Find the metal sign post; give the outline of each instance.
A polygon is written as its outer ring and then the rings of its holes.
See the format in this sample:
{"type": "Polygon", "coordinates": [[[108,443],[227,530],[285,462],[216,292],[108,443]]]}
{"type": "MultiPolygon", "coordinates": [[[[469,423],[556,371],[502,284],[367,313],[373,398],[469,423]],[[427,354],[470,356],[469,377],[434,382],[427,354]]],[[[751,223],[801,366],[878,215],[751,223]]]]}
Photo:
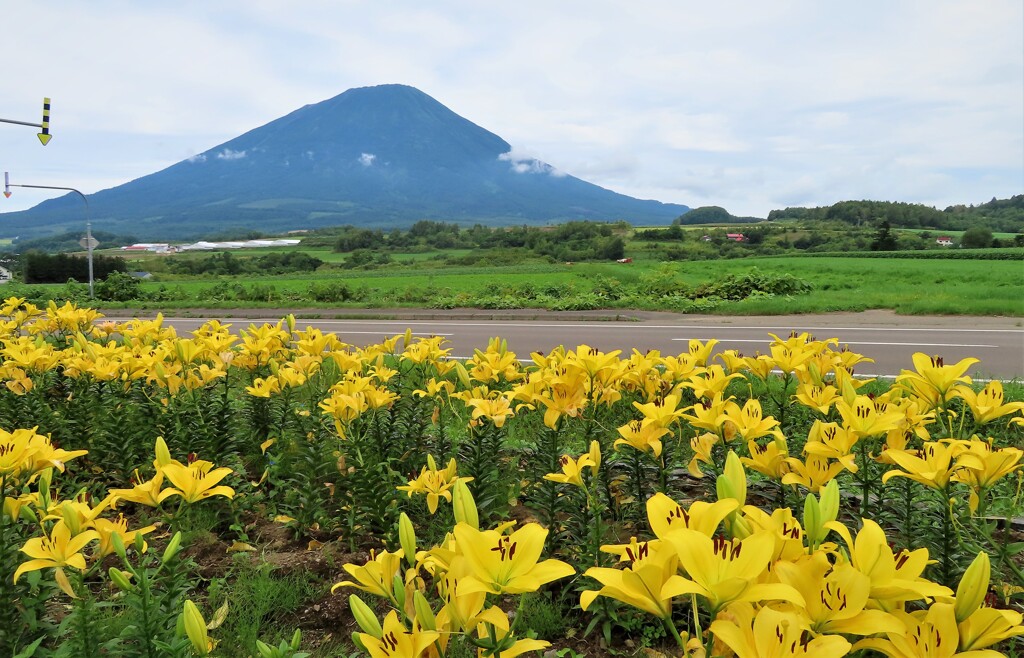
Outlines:
{"type": "Polygon", "coordinates": [[[48,144],[52,136],[49,129],[50,115],[50,98],[46,97],[43,101],[42,123],[36,123],[0,118],[0,122],[18,125],[37,127],[41,129],[41,132],[37,133],[37,137],[44,146],[48,144]]]}
{"type": "Polygon", "coordinates": [[[10,197],[9,188],[14,187],[39,189],[62,190],[76,193],[85,203],[86,213],[86,237],[79,243],[87,247],[88,253],[88,261],[89,293],[90,299],[94,299],[93,254],[93,248],[99,244],[91,235],[91,223],[88,199],[83,193],[74,188],[58,186],[53,186],[22,184],[9,184],[9,173],[5,171],[5,196],[10,197]]]}

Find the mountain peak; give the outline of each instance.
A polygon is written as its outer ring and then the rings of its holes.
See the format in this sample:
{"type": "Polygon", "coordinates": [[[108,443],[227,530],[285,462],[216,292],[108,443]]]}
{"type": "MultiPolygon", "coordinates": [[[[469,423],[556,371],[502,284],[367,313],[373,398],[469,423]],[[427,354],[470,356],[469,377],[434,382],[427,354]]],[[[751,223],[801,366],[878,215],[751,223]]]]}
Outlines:
{"type": "MultiPolygon", "coordinates": [[[[125,223],[139,239],[189,237],[229,228],[280,230],[346,224],[377,226],[407,226],[420,219],[492,224],[542,223],[569,219],[626,220],[647,223],[667,223],[686,211],[687,207],[629,198],[559,172],[545,163],[530,162],[528,166],[509,160],[510,144],[495,134],[459,115],[419,89],[401,83],[350,89],[324,101],[308,105],[166,169],[90,196],[94,225],[112,230],[125,223]]],[[[77,208],[53,199],[25,212],[3,214],[7,227],[26,234],[48,222],[52,229],[59,223],[81,221],[77,208]]]]}

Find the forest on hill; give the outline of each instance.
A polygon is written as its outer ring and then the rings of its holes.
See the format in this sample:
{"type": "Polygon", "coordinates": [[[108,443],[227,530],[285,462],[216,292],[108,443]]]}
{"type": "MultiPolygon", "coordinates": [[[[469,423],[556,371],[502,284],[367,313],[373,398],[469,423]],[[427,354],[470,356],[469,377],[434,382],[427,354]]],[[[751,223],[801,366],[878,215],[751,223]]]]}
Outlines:
{"type": "Polygon", "coordinates": [[[941,210],[925,205],[900,202],[872,201],[843,201],[830,206],[814,207],[792,207],[771,211],[767,219],[771,221],[790,220],[811,220],[838,221],[857,226],[876,225],[886,221],[894,228],[930,229],[954,231],[962,231],[981,226],[995,232],[1018,232],[1024,229],[1024,194],[1001,200],[996,199],[977,205],[954,205],[941,210]]]}

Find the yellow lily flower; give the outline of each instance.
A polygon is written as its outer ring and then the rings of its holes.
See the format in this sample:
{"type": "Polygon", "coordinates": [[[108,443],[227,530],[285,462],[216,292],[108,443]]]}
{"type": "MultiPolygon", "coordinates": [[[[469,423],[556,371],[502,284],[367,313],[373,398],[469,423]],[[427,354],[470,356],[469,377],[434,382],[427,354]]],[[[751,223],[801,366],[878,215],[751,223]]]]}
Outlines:
{"type": "Polygon", "coordinates": [[[671,533],[684,529],[696,531],[708,537],[715,535],[722,521],[741,506],[736,499],[728,498],[710,503],[703,501],[694,501],[687,510],[666,495],[659,492],[650,497],[646,503],[646,509],[648,522],[655,536],[665,541],[671,533]]]}
{"type": "Polygon", "coordinates": [[[716,364],[704,368],[702,372],[691,377],[686,385],[692,389],[697,398],[711,398],[723,393],[731,380],[744,377],[741,373],[732,373],[727,375],[722,367],[716,364]]]}
{"type": "Polygon", "coordinates": [[[953,606],[960,639],[958,648],[962,651],[974,651],[986,648],[1010,638],[1024,634],[1021,614],[1013,610],[996,609],[983,606],[989,588],[990,578],[990,561],[987,553],[981,551],[965,572],[958,585],[953,606]]]}
{"type": "Polygon", "coordinates": [[[688,465],[688,472],[693,476],[697,478],[703,477],[703,472],[700,470],[699,463],[713,464],[712,448],[720,442],[721,438],[716,434],[710,433],[706,433],[695,437],[690,440],[690,446],[694,454],[688,465]]]}
{"type": "Polygon", "coordinates": [[[723,415],[722,423],[728,436],[738,435],[744,440],[748,441],[770,435],[777,437],[783,437],[778,428],[779,422],[772,417],[762,418],[762,410],[760,402],[755,398],[749,398],[741,409],[736,405],[727,405],[723,415]]]}
{"type": "Polygon", "coordinates": [[[932,597],[949,597],[953,592],[948,588],[920,577],[928,563],[928,549],[922,548],[914,551],[900,550],[899,555],[894,555],[888,543],[884,532],[878,524],[868,519],[864,519],[862,528],[854,541],[847,527],[837,522],[826,523],[827,528],[837,531],[847,544],[852,565],[871,579],[870,608],[889,611],[901,608],[904,602],[932,597]]]}
{"type": "Polygon", "coordinates": [[[470,575],[462,579],[459,584],[458,594],[483,591],[495,594],[514,594],[533,591],[548,582],[574,574],[575,568],[558,560],[550,559],[538,562],[548,531],[536,523],[529,523],[508,535],[495,530],[481,531],[465,523],[458,523],[453,531],[460,554],[464,555],[470,567],[470,575]]]}
{"type": "Polygon", "coordinates": [[[747,357],[743,357],[744,367],[755,376],[762,380],[767,380],[776,366],[770,355],[756,354],[755,356],[747,357]]]}
{"type": "Polygon", "coordinates": [[[405,553],[400,549],[395,552],[382,551],[378,553],[371,551],[369,560],[362,566],[351,564],[342,565],[346,572],[356,580],[345,580],[334,584],[331,589],[332,594],[338,589],[345,586],[351,586],[373,595],[380,596],[393,602],[396,600],[393,590],[395,576],[401,574],[401,563],[405,553]]]}
{"type": "Polygon", "coordinates": [[[867,609],[871,587],[871,579],[848,564],[831,565],[825,553],[817,552],[795,562],[779,562],[775,564],[775,572],[781,582],[791,585],[803,596],[805,607],[789,609],[801,618],[802,625],[816,635],[837,634],[871,635],[882,632],[899,632],[904,628],[900,619],[887,612],[867,609]]]}
{"type": "Polygon", "coordinates": [[[952,475],[951,480],[968,485],[971,489],[969,504],[972,512],[977,512],[981,498],[999,479],[1024,467],[1024,451],[1014,447],[993,448],[991,437],[986,442],[973,438],[966,445],[965,454],[973,456],[972,460],[958,460],[958,465],[963,466],[952,475]]]}
{"type": "Polygon", "coordinates": [[[660,457],[663,448],[661,438],[670,433],[670,430],[650,419],[632,421],[618,428],[618,432],[621,437],[614,442],[613,446],[628,445],[641,452],[652,451],[655,458],[660,457]]]}
{"type": "Polygon", "coordinates": [[[728,404],[736,405],[731,402],[731,397],[724,400],[719,392],[710,400],[701,400],[687,409],[693,414],[683,414],[682,418],[688,421],[693,427],[715,433],[720,437],[724,437],[725,412],[728,404]]]}
{"type": "Polygon", "coordinates": [[[812,492],[817,493],[845,469],[844,464],[838,461],[831,463],[827,457],[820,456],[812,453],[807,455],[804,461],[791,457],[786,460],[791,471],[783,476],[782,483],[786,485],[800,485],[812,492]]]}
{"type": "Polygon", "coordinates": [[[852,432],[834,423],[825,423],[816,419],[809,432],[807,442],[804,447],[804,453],[838,460],[846,470],[855,473],[859,470],[853,454],[853,449],[860,437],[856,432],[852,432]]]}
{"type": "Polygon", "coordinates": [[[694,530],[684,529],[669,534],[664,540],[675,548],[681,565],[689,577],[680,588],[673,588],[674,594],[695,594],[707,600],[712,616],[729,604],[738,601],[760,602],[766,600],[781,600],[804,606],[804,600],[798,591],[786,584],[759,582],[767,571],[772,557],[775,540],[769,532],[758,532],[741,539],[710,538],[694,530]]]}
{"type": "Polygon", "coordinates": [[[544,416],[544,424],[551,429],[555,429],[561,416],[578,417],[589,402],[586,386],[586,374],[578,370],[573,374],[565,374],[550,382],[549,389],[543,394],[537,397],[536,401],[542,404],[546,409],[544,416]]]}
{"type": "MultiPolygon", "coordinates": [[[[506,658],[513,658],[529,651],[537,651],[549,647],[551,642],[528,638],[524,638],[513,641],[513,636],[509,629],[507,614],[496,606],[486,611],[492,613],[488,619],[484,619],[477,627],[478,639],[482,641],[491,637],[491,627],[504,631],[504,635],[495,637],[495,645],[500,646],[507,645],[494,654],[506,658]],[[496,623],[491,619],[495,619],[496,623]]],[[[480,650],[482,655],[486,650],[480,650]]]]}
{"type": "Polygon", "coordinates": [[[86,569],[86,562],[81,552],[87,544],[99,537],[95,530],[86,530],[74,536],[62,520],[54,524],[49,536],[30,538],[20,550],[32,559],[21,564],[14,573],[13,581],[17,582],[21,575],[28,572],[51,567],[61,568],[67,566],[83,571],[86,569]]]}
{"type": "Polygon", "coordinates": [[[468,401],[468,406],[473,408],[471,418],[475,420],[484,417],[494,423],[495,427],[499,428],[503,427],[507,418],[514,416],[514,413],[510,406],[509,399],[504,396],[500,396],[495,399],[491,399],[473,398],[468,401]]]}
{"type": "Polygon", "coordinates": [[[177,488],[170,490],[180,496],[187,502],[192,503],[215,496],[224,496],[230,498],[234,497],[234,490],[227,486],[216,486],[222,479],[233,472],[229,467],[214,468],[211,462],[203,460],[196,460],[187,466],[174,462],[168,464],[162,469],[167,478],[177,488]]]}
{"type": "Polygon", "coordinates": [[[716,639],[729,647],[738,658],[780,658],[784,657],[837,658],[848,655],[851,645],[846,639],[836,635],[824,635],[810,639],[806,638],[802,621],[796,614],[763,607],[755,613],[751,603],[740,603],[732,606],[709,626],[709,630],[716,639]]]}
{"type": "Polygon", "coordinates": [[[455,459],[451,458],[445,469],[438,469],[432,455],[427,455],[427,466],[422,469],[417,479],[409,481],[407,485],[399,485],[396,489],[407,492],[410,498],[416,493],[426,494],[428,509],[432,515],[436,512],[439,500],[443,498],[450,503],[452,499],[452,489],[457,481],[467,482],[472,481],[473,477],[458,477],[457,472],[457,464],[455,459]]]}
{"type": "Polygon", "coordinates": [[[606,596],[630,605],[665,620],[671,615],[673,597],[677,596],[686,589],[686,580],[677,574],[678,556],[672,546],[663,544],[653,550],[649,550],[650,544],[646,542],[639,545],[640,549],[631,565],[623,569],[592,567],[583,574],[595,579],[603,586],[598,591],[588,590],[581,593],[581,608],[586,611],[598,596],[606,596]]]}
{"type": "Polygon", "coordinates": [[[719,342],[717,339],[709,339],[705,344],[697,339],[690,339],[688,343],[688,353],[697,366],[706,366],[708,360],[715,347],[719,342]]]}
{"type": "Polygon", "coordinates": [[[639,402],[634,402],[633,405],[644,416],[644,420],[648,421],[660,427],[670,428],[682,415],[682,411],[678,408],[680,400],[680,395],[670,394],[663,397],[660,397],[649,403],[643,404],[639,402]]]}
{"type": "Polygon", "coordinates": [[[966,358],[953,365],[945,366],[942,357],[930,357],[923,353],[915,353],[912,358],[916,371],[902,370],[900,375],[896,378],[896,384],[927,403],[930,409],[945,405],[950,399],[966,389],[972,380],[964,374],[972,366],[980,361],[975,358],[966,358]]]}
{"type": "Polygon", "coordinates": [[[883,653],[891,658],[951,658],[955,656],[966,658],[998,658],[1005,655],[999,652],[986,650],[963,652],[958,652],[959,634],[952,605],[947,603],[934,603],[929,609],[910,614],[904,613],[900,614],[905,626],[903,630],[896,632],[886,632],[886,638],[874,638],[862,639],[854,645],[853,650],[870,649],[883,653]]]}
{"type": "Polygon", "coordinates": [[[129,501],[152,507],[157,507],[167,498],[177,494],[173,487],[160,491],[163,485],[164,475],[163,471],[158,469],[153,478],[143,482],[137,469],[133,478],[136,484],[130,489],[111,488],[110,493],[114,499],[113,505],[115,508],[120,501],[129,501]]]}
{"type": "Polygon", "coordinates": [[[933,489],[942,490],[947,486],[953,474],[967,465],[973,466],[983,470],[983,463],[979,457],[967,454],[960,458],[965,451],[963,443],[928,442],[920,452],[921,458],[908,451],[887,450],[884,454],[896,464],[907,471],[890,470],[883,474],[882,481],[886,484],[892,477],[907,477],[933,489]]]}
{"type": "Polygon", "coordinates": [[[253,384],[245,388],[246,393],[254,397],[269,398],[273,395],[281,392],[281,385],[278,377],[271,375],[265,378],[258,378],[254,379],[253,384]]]}
{"type": "Polygon", "coordinates": [[[598,464],[594,460],[590,453],[586,453],[575,459],[567,455],[562,455],[560,459],[560,464],[562,469],[562,473],[552,473],[544,475],[543,479],[564,484],[571,484],[578,487],[583,487],[583,470],[588,467],[591,468],[592,475],[596,475],[598,464]]]}
{"type": "Polygon", "coordinates": [[[883,403],[874,401],[867,396],[856,396],[851,403],[844,399],[837,400],[836,407],[843,420],[844,427],[859,438],[873,437],[887,432],[900,426],[905,416],[898,410],[889,408],[883,403]]]}
{"type": "Polygon", "coordinates": [[[957,388],[956,394],[963,398],[972,413],[976,424],[982,425],[998,418],[1024,410],[1024,402],[1019,401],[1004,403],[1004,394],[1002,382],[998,380],[991,380],[980,392],[975,393],[973,389],[966,387],[957,388]]]}
{"type": "Polygon", "coordinates": [[[837,388],[831,385],[819,385],[801,382],[798,386],[794,397],[800,404],[818,411],[822,414],[827,414],[832,405],[840,398],[839,393],[837,388]]]}
{"type": "Polygon", "coordinates": [[[773,441],[769,442],[763,446],[752,440],[747,443],[751,457],[741,457],[741,462],[746,466],[760,473],[773,480],[779,481],[791,470],[787,461],[789,457],[787,444],[784,438],[778,437],[773,441]]]}
{"type": "MultiPolygon", "coordinates": [[[[101,558],[114,552],[113,535],[119,535],[123,544],[127,546],[132,544],[137,536],[148,534],[157,528],[154,524],[128,532],[128,523],[123,514],[119,514],[116,520],[112,521],[104,518],[97,518],[93,523],[93,528],[97,531],[99,541],[97,556],[101,558]]],[[[145,552],[147,546],[144,541],[142,551],[145,552]]]]}
{"type": "Polygon", "coordinates": [[[408,631],[399,619],[396,610],[391,610],[384,619],[382,637],[379,638],[367,633],[355,633],[372,658],[419,658],[441,635],[435,631],[422,630],[414,623],[412,631],[408,631]]]}

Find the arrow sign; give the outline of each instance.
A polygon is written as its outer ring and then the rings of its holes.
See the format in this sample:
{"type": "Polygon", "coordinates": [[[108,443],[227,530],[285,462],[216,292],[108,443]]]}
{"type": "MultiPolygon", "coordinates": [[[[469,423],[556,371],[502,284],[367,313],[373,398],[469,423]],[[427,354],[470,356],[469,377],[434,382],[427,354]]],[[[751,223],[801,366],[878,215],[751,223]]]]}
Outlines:
{"type": "Polygon", "coordinates": [[[12,193],[10,192],[9,181],[9,172],[4,171],[4,176],[5,184],[3,193],[6,198],[10,198],[12,193]]]}
{"type": "Polygon", "coordinates": [[[42,122],[40,125],[42,132],[36,134],[43,146],[47,145],[51,138],[49,130],[50,114],[50,98],[45,96],[43,103],[43,115],[42,122]]]}

